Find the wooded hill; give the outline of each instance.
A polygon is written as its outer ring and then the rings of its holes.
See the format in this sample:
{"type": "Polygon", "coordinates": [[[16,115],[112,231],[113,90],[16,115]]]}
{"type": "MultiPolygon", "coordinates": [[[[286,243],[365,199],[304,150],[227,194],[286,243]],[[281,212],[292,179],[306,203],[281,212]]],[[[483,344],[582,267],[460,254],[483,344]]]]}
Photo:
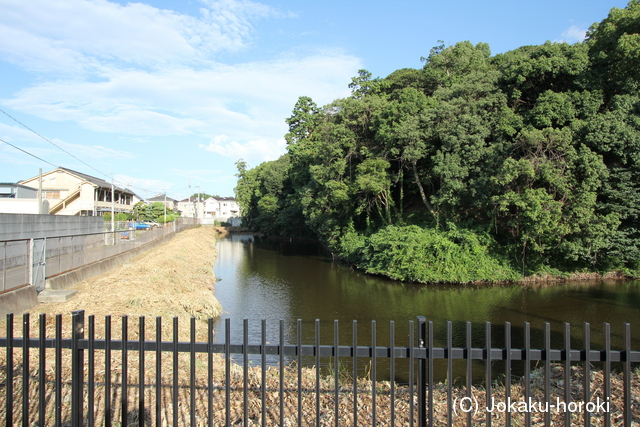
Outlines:
{"type": "Polygon", "coordinates": [[[422,69],[399,69],[385,78],[374,78],[364,69],[351,82],[352,95],[320,108],[310,97],[300,97],[288,122],[288,152],[277,160],[249,169],[245,162],[239,161],[236,195],[248,225],[270,235],[317,237],[345,260],[369,272],[401,280],[423,282],[465,282],[481,280],[509,280],[536,273],[619,270],[636,275],[640,268],[640,0],[632,0],[625,9],[613,8],[607,18],[591,27],[584,42],[573,44],[547,42],[539,46],[526,46],[492,57],[488,44],[465,42],[436,46],[423,61],[422,69]]]}

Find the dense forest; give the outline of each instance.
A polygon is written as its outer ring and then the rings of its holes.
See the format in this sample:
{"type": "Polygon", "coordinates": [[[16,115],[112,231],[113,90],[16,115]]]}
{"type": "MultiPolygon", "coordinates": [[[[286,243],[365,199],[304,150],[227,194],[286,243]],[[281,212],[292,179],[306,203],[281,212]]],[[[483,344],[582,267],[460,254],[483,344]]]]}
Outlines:
{"type": "Polygon", "coordinates": [[[465,282],[489,280],[516,280],[531,274],[619,271],[636,276],[640,270],[640,0],[631,0],[625,9],[612,9],[606,19],[592,26],[582,44],[546,43],[492,56],[488,44],[464,42],[432,48],[421,69],[399,69],[385,78],[375,78],[362,69],[349,85],[353,95],[321,107],[308,97],[300,97],[288,122],[287,153],[277,160],[251,167],[239,160],[236,195],[247,225],[269,235],[312,237],[321,240],[341,259],[368,272],[412,282],[465,282]]]}

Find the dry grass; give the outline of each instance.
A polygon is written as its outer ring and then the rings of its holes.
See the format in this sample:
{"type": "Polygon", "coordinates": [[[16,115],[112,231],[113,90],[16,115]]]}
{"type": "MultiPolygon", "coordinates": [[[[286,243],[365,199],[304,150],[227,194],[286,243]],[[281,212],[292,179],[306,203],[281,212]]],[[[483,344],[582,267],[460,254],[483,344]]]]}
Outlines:
{"type": "Polygon", "coordinates": [[[178,317],[183,321],[193,316],[200,320],[219,316],[222,308],[213,293],[215,282],[213,267],[217,255],[216,248],[216,230],[202,227],[187,230],[177,234],[173,239],[161,246],[143,254],[115,269],[101,275],[75,285],[70,289],[78,289],[78,295],[63,303],[41,304],[31,310],[32,313],[69,314],[76,310],[83,310],[98,317],[107,315],[120,316],[178,317]]]}

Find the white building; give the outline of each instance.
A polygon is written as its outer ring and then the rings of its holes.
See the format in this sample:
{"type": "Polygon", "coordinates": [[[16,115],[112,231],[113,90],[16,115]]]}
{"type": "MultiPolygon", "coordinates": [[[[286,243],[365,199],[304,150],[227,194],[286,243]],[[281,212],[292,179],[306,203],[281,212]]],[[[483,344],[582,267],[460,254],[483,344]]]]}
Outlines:
{"type": "Polygon", "coordinates": [[[38,197],[38,189],[15,183],[0,183],[0,213],[29,214],[48,214],[48,200],[41,201],[38,197]]]}
{"type": "Polygon", "coordinates": [[[176,210],[178,205],[178,201],[177,200],[167,196],[163,193],[156,194],[157,195],[147,199],[146,202],[150,205],[158,202],[164,205],[166,209],[176,210]]]}
{"type": "Polygon", "coordinates": [[[227,221],[231,218],[238,217],[240,212],[238,203],[235,198],[229,197],[210,197],[204,201],[204,219],[211,218],[218,221],[227,221]]]}
{"type": "Polygon", "coordinates": [[[204,199],[192,198],[187,198],[177,202],[177,208],[181,213],[181,217],[190,218],[198,218],[202,219],[204,216],[204,212],[205,204],[204,199]]]}

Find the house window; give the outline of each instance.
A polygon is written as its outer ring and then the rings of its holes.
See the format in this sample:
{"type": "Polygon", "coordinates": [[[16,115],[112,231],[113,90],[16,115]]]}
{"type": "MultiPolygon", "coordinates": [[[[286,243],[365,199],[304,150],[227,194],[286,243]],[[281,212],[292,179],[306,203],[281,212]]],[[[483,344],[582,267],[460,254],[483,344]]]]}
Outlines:
{"type": "Polygon", "coordinates": [[[43,190],[43,192],[44,198],[49,199],[60,199],[60,191],[58,190],[43,190]]]}

